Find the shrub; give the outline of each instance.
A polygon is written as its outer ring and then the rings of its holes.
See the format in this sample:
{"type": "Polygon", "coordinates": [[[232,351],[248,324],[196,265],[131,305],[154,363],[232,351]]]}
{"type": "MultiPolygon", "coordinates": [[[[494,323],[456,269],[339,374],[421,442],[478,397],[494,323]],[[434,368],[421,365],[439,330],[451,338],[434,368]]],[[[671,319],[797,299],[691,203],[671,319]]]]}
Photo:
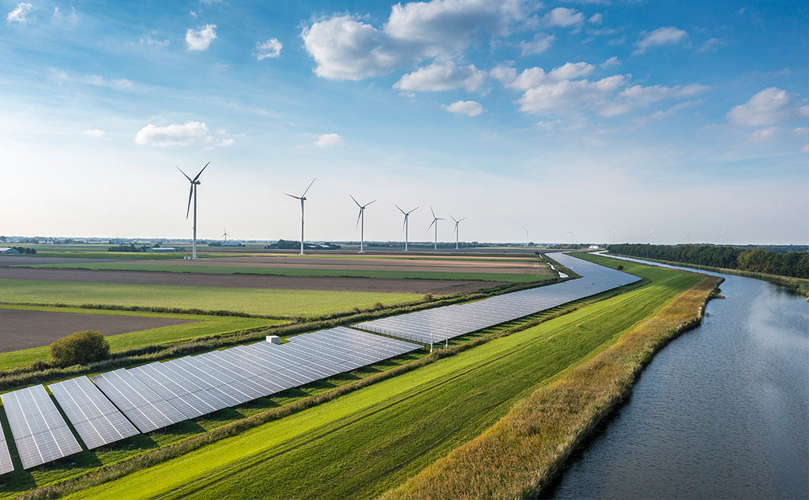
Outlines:
{"type": "Polygon", "coordinates": [[[108,342],[100,332],[87,330],[75,333],[52,343],[49,347],[52,364],[63,367],[80,364],[82,365],[108,358],[110,353],[110,347],[108,342]]]}
{"type": "Polygon", "coordinates": [[[378,310],[384,309],[384,305],[380,302],[376,302],[378,303],[374,304],[373,309],[378,310]]]}
{"type": "Polygon", "coordinates": [[[622,265],[619,264],[616,269],[620,271],[624,269],[622,265]]]}
{"type": "Polygon", "coordinates": [[[426,293],[423,298],[424,302],[431,302],[435,299],[434,298],[433,294],[429,293],[426,293]]]}

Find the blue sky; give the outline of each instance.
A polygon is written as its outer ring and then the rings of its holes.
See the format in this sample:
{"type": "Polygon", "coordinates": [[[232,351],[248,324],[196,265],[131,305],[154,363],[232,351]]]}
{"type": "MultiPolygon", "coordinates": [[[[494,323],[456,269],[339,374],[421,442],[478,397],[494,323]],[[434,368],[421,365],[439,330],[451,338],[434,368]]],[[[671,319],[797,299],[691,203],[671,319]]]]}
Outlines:
{"type": "MultiPolygon", "coordinates": [[[[439,217],[469,217],[461,226],[461,240],[523,241],[525,225],[537,242],[575,241],[630,241],[671,243],[693,241],[737,243],[809,243],[809,6],[804,2],[720,2],[453,0],[392,4],[376,1],[313,2],[74,2],[0,1],[0,151],[4,207],[0,235],[187,237],[191,231],[185,217],[187,182],[174,167],[193,173],[210,161],[199,190],[199,236],[218,238],[226,227],[232,237],[246,239],[298,238],[299,204],[282,193],[299,193],[316,176],[307,204],[307,240],[358,240],[352,194],[361,202],[380,199],[366,211],[366,239],[401,240],[401,216],[393,204],[418,209],[411,218],[411,240],[429,240],[430,205],[439,217]]],[[[440,224],[439,240],[452,241],[451,224],[440,224]]]]}

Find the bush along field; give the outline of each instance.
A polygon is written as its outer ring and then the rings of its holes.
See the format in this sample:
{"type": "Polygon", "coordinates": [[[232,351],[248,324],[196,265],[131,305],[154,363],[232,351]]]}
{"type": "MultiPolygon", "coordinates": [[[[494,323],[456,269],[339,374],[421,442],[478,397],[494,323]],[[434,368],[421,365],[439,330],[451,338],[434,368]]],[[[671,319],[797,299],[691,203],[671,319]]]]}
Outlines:
{"type": "MultiPolygon", "coordinates": [[[[517,416],[527,437],[563,454],[625,389],[609,392],[587,376],[605,361],[616,365],[599,372],[599,377],[628,386],[635,372],[665,340],[695,318],[714,283],[706,283],[701,275],[624,263],[626,270],[644,278],[644,284],[596,302],[567,308],[572,312],[522,320],[512,327],[494,328],[419,359],[280,408],[269,408],[207,432],[94,469],[91,473],[32,492],[31,498],[47,498],[68,493],[70,498],[137,498],[159,496],[171,498],[362,498],[382,494],[439,498],[475,495],[476,479],[464,477],[446,488],[429,479],[443,473],[430,473],[443,467],[456,474],[445,462],[517,416]],[[544,406],[557,401],[556,395],[545,401],[537,395],[560,384],[574,384],[564,387],[576,403],[566,410],[582,418],[572,419],[562,416],[549,435],[537,431],[544,406]],[[627,353],[604,360],[623,348],[627,353]],[[623,365],[632,360],[627,377],[623,365]],[[629,341],[639,334],[643,341],[629,341]]],[[[500,464],[508,470],[487,486],[492,496],[511,496],[514,491],[530,491],[534,485],[519,474],[518,464],[500,464]]],[[[502,449],[495,447],[474,452],[483,476],[492,473],[485,468],[493,453],[513,454],[512,443],[502,449]]],[[[532,471],[544,470],[535,460],[524,467],[532,471]]],[[[558,465],[558,453],[545,462],[558,465]]],[[[553,416],[560,413],[547,405],[553,416]]]]}

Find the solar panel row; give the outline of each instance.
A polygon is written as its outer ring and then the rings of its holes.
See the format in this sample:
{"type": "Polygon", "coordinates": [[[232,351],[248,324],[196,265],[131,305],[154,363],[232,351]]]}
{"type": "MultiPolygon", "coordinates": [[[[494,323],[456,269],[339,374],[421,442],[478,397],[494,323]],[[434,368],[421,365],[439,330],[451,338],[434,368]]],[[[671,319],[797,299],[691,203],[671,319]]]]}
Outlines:
{"type": "Polygon", "coordinates": [[[42,384],[7,393],[0,396],[4,405],[16,446],[24,468],[26,469],[83,451],[42,384]]]}
{"type": "Polygon", "coordinates": [[[13,471],[14,467],[11,458],[8,447],[2,427],[0,427],[0,475],[13,471]]]}
{"type": "Polygon", "coordinates": [[[48,386],[51,392],[88,449],[93,449],[128,437],[140,433],[88,378],[83,376],[48,386]]]}
{"type": "Polygon", "coordinates": [[[513,320],[638,281],[637,277],[563,254],[554,254],[553,259],[583,277],[560,283],[502,295],[471,303],[453,305],[360,323],[354,326],[364,330],[424,343],[439,342],[513,320]]]}

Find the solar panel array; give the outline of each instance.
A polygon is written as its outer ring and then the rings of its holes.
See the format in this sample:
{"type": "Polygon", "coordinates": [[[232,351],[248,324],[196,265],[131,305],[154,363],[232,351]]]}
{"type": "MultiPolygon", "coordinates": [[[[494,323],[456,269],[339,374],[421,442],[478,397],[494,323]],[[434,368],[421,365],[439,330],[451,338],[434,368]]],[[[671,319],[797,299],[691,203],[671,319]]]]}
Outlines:
{"type": "Polygon", "coordinates": [[[51,392],[88,449],[93,449],[140,433],[87,377],[83,376],[54,384],[48,386],[51,392]]]}
{"type": "Polygon", "coordinates": [[[25,470],[32,467],[70,455],[81,452],[81,447],[42,385],[38,385],[0,395],[7,415],[16,446],[25,470]]]}
{"type": "Polygon", "coordinates": [[[423,343],[439,342],[513,320],[638,281],[641,278],[562,254],[554,254],[554,260],[579,274],[581,278],[560,283],[501,295],[479,301],[436,308],[360,323],[354,326],[364,330],[423,343]]]}
{"type": "Polygon", "coordinates": [[[9,472],[13,471],[14,467],[11,459],[8,447],[2,427],[0,427],[0,475],[9,472]]]}

